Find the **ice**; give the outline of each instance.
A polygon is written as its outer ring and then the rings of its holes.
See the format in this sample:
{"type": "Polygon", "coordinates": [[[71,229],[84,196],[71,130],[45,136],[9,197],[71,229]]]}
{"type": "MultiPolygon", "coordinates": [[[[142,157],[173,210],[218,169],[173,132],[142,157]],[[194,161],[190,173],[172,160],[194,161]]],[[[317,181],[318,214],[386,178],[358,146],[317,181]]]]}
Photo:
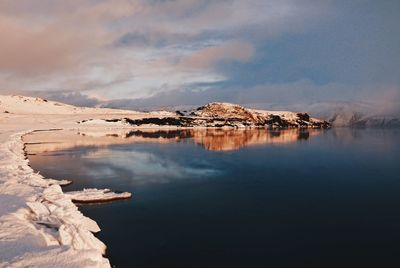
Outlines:
{"type": "MultiPolygon", "coordinates": [[[[40,175],[36,173],[28,166],[28,162],[24,158],[23,145],[21,139],[22,132],[11,136],[0,145],[0,202],[1,206],[0,225],[0,267],[110,267],[108,260],[103,257],[107,247],[92,234],[101,230],[96,222],[84,216],[73,203],[69,196],[62,192],[60,185],[53,180],[46,180],[40,175]]],[[[61,181],[61,185],[66,182],[61,181]]]]}
{"type": "Polygon", "coordinates": [[[54,185],[67,186],[73,183],[71,180],[59,180],[53,179],[47,178],[49,179],[45,179],[43,180],[47,181],[48,185],[54,185]]]}
{"type": "Polygon", "coordinates": [[[84,189],[83,191],[79,191],[67,192],[64,194],[66,195],[74,201],[79,202],[85,203],[110,201],[114,200],[127,199],[131,197],[131,193],[127,192],[118,193],[114,192],[109,189],[84,189]]]}

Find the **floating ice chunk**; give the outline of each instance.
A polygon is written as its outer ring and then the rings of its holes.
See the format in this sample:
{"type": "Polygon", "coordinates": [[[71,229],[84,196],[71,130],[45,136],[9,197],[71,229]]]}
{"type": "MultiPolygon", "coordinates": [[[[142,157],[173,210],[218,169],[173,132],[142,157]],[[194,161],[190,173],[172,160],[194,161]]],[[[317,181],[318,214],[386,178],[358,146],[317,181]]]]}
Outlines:
{"type": "Polygon", "coordinates": [[[132,196],[131,193],[127,192],[118,193],[114,192],[109,189],[98,189],[92,188],[94,189],[85,189],[82,191],[78,191],[66,192],[65,195],[69,197],[72,200],[76,202],[88,203],[95,202],[103,202],[115,200],[126,199],[130,198],[132,196]]]}

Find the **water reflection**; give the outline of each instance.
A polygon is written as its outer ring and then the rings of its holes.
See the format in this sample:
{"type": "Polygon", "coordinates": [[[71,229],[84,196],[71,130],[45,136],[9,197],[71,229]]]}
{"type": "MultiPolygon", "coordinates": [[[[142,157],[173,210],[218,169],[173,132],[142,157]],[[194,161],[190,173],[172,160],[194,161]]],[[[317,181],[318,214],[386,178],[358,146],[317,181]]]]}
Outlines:
{"type": "Polygon", "coordinates": [[[59,131],[37,132],[24,136],[24,140],[29,153],[38,153],[51,151],[64,150],[69,148],[94,146],[99,147],[117,144],[142,143],[149,143],[192,142],[200,145],[207,150],[216,151],[226,151],[237,150],[246,146],[266,144],[286,144],[308,139],[324,132],[323,130],[309,129],[267,130],[246,129],[242,130],[204,129],[166,130],[148,130],[90,131],[59,131]]]}
{"type": "MultiPolygon", "coordinates": [[[[107,177],[112,178],[119,177],[129,178],[130,182],[136,185],[168,183],[175,180],[188,179],[205,178],[211,176],[215,176],[222,171],[215,169],[212,164],[207,161],[195,164],[188,162],[184,162],[169,158],[151,151],[145,151],[130,147],[126,149],[121,148],[101,149],[96,149],[84,150],[79,158],[91,165],[84,172],[95,178],[103,178],[107,177]]],[[[33,161],[40,161],[40,159],[36,159],[33,161]]]]}
{"type": "MultiPolygon", "coordinates": [[[[163,183],[188,178],[205,178],[222,174],[223,170],[217,167],[206,157],[196,157],[194,152],[189,154],[185,152],[177,151],[177,154],[183,154],[181,159],[177,160],[166,156],[166,151],[177,150],[178,147],[170,146],[157,149],[157,144],[177,145],[181,143],[199,145],[207,151],[229,151],[238,150],[244,147],[266,144],[286,144],[307,140],[323,132],[319,130],[300,130],[296,129],[284,130],[238,130],[194,129],[178,130],[140,129],[142,130],[78,131],[47,131],[35,132],[24,137],[31,165],[45,167],[40,169],[49,175],[60,166],[68,167],[64,170],[75,170],[80,174],[86,174],[92,178],[97,178],[91,180],[91,187],[104,188],[108,187],[108,180],[114,178],[125,178],[127,184],[132,183],[136,185],[163,183]],[[73,167],[68,166],[74,161],[73,167]],[[154,148],[155,152],[149,149],[154,148]],[[142,145],[146,145],[144,150],[142,145]]],[[[78,182],[68,188],[86,187],[78,182]]],[[[69,173],[62,177],[68,179],[69,173]]]]}
{"type": "Polygon", "coordinates": [[[25,137],[30,151],[36,150],[39,154],[29,156],[32,167],[46,177],[71,179],[75,182],[67,187],[66,191],[85,188],[107,188],[133,192],[133,200],[99,206],[84,206],[80,208],[84,214],[96,220],[102,229],[98,237],[107,244],[110,262],[117,267],[186,267],[195,260],[199,267],[233,267],[282,267],[305,266],[324,267],[333,260],[335,267],[344,263],[365,265],[373,263],[377,266],[398,266],[398,252],[400,219],[397,212],[400,208],[399,157],[400,153],[399,130],[354,129],[333,129],[325,131],[206,130],[208,129],[179,131],[139,130],[99,132],[93,131],[68,131],[37,133],[25,137]],[[237,150],[229,153],[216,152],[207,150],[237,150]],[[39,153],[45,149],[52,152],[39,153]]]}
{"type": "Polygon", "coordinates": [[[293,143],[300,140],[306,140],[312,136],[322,133],[318,130],[304,130],[292,129],[290,130],[282,130],[268,131],[264,130],[260,131],[248,130],[204,130],[194,131],[192,136],[195,143],[202,145],[205,149],[215,151],[224,151],[237,150],[245,146],[265,144],[276,144],[293,143]]]}

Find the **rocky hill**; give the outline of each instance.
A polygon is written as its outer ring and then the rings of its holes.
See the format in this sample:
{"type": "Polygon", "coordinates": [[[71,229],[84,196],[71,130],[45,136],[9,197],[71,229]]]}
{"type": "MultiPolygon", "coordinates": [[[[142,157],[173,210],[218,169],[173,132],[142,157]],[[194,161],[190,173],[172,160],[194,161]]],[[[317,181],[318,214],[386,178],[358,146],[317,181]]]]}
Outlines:
{"type": "Polygon", "coordinates": [[[228,128],[306,128],[330,128],[331,124],[329,122],[310,117],[307,113],[299,113],[283,111],[271,111],[248,109],[236,104],[226,103],[211,103],[193,110],[176,111],[176,115],[172,116],[168,116],[148,117],[140,119],[132,119],[128,118],[109,120],[106,122],[120,122],[134,126],[148,127],[163,126],[188,127],[228,128]]]}

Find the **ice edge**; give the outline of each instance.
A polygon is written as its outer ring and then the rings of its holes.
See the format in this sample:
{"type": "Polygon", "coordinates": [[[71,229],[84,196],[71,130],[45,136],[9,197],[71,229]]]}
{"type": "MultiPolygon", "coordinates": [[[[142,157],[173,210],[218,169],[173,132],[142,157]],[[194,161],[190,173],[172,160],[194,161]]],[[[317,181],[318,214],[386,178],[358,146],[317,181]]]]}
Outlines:
{"type": "Polygon", "coordinates": [[[0,180],[4,183],[0,184],[0,200],[5,211],[9,209],[12,213],[2,213],[0,217],[0,246],[4,249],[0,254],[0,267],[14,266],[45,267],[110,267],[109,260],[103,257],[106,250],[106,245],[92,234],[101,231],[96,222],[81,213],[68,195],[64,194],[60,186],[38,174],[28,165],[29,161],[25,158],[23,136],[33,131],[33,130],[11,135],[0,147],[0,180]],[[13,200],[7,200],[7,196],[14,196],[13,200]],[[18,207],[21,202],[26,203],[18,207]]]}

